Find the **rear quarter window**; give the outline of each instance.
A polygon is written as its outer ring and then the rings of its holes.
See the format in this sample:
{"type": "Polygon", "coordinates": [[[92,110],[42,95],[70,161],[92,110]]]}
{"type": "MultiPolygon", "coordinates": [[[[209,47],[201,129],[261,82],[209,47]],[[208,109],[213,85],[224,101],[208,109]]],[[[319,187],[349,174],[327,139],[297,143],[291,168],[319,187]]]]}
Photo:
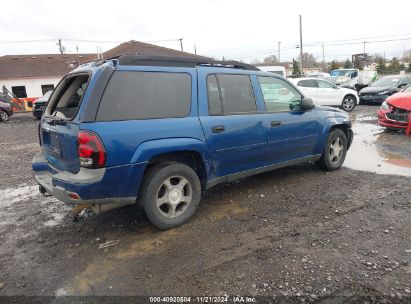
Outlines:
{"type": "Polygon", "coordinates": [[[70,75],[68,76],[60,82],[53,95],[45,114],[46,115],[50,115],[67,119],[71,119],[75,116],[82,101],[88,86],[88,82],[90,77],[88,74],[82,74],[78,75],[70,75]]]}
{"type": "Polygon", "coordinates": [[[116,71],[112,77],[107,86],[98,110],[97,117],[97,121],[128,120],[166,118],[175,118],[184,117],[189,114],[191,106],[191,76],[185,73],[151,72],[129,71],[116,71]]]}

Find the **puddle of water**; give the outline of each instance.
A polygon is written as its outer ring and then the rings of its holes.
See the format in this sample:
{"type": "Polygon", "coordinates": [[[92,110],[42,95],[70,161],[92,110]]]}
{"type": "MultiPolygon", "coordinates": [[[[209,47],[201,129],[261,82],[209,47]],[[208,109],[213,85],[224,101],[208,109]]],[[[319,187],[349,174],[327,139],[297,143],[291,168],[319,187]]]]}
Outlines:
{"type": "Polygon", "coordinates": [[[343,166],[356,170],[373,172],[380,174],[386,174],[407,176],[411,176],[411,159],[392,153],[388,153],[379,149],[376,143],[377,139],[384,130],[384,128],[375,124],[365,123],[361,122],[362,119],[365,122],[367,117],[357,119],[357,122],[353,124],[354,138],[353,143],[347,154],[347,156],[343,166]]]}
{"type": "Polygon", "coordinates": [[[40,196],[40,192],[38,190],[38,186],[21,186],[23,187],[13,188],[7,188],[9,189],[0,190],[0,207],[8,207],[17,202],[26,200],[36,196],[40,196]]]}

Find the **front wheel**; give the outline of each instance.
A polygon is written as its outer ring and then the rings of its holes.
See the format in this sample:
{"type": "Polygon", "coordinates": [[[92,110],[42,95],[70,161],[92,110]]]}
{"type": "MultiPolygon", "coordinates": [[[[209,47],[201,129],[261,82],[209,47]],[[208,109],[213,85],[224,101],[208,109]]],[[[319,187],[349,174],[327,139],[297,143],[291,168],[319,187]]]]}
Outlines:
{"type": "Polygon", "coordinates": [[[340,168],[342,165],[345,159],[347,151],[347,139],[345,133],[340,129],[334,129],[330,132],[325,148],[321,157],[317,163],[319,166],[321,168],[328,171],[332,171],[340,168]]]}
{"type": "Polygon", "coordinates": [[[346,95],[348,96],[345,96],[342,102],[341,107],[341,108],[347,112],[351,112],[354,109],[356,105],[356,101],[355,97],[351,95],[346,95]]]}
{"type": "Polygon", "coordinates": [[[9,116],[7,112],[5,111],[0,111],[0,123],[1,121],[6,122],[9,118],[9,116]]]}
{"type": "Polygon", "coordinates": [[[190,167],[181,163],[172,162],[169,163],[157,165],[149,169],[145,177],[141,194],[143,208],[150,222],[159,229],[170,229],[181,225],[185,223],[190,219],[197,209],[199,205],[201,194],[201,183],[195,171],[190,167]]]}

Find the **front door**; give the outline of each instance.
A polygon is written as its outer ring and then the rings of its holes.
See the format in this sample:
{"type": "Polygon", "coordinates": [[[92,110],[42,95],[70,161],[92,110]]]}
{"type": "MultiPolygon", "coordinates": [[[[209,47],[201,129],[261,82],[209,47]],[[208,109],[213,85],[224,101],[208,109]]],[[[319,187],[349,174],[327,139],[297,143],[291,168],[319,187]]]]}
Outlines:
{"type": "Polygon", "coordinates": [[[300,105],[302,98],[301,94],[287,82],[279,78],[266,76],[257,76],[258,82],[260,84],[262,96],[266,109],[266,119],[268,127],[268,157],[271,163],[280,163],[297,159],[313,155],[318,139],[319,134],[321,130],[321,126],[317,118],[316,111],[310,110],[304,111],[300,110],[300,105]]]}

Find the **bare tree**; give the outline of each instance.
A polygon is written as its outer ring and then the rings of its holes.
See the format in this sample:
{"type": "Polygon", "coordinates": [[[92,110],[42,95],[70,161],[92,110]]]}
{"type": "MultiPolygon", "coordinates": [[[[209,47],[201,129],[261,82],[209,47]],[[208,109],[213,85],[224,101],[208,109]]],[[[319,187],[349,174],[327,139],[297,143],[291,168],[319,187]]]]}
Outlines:
{"type": "Polygon", "coordinates": [[[266,64],[273,64],[277,62],[278,62],[277,57],[275,55],[271,55],[269,56],[265,58],[264,58],[263,62],[266,64]]]}

